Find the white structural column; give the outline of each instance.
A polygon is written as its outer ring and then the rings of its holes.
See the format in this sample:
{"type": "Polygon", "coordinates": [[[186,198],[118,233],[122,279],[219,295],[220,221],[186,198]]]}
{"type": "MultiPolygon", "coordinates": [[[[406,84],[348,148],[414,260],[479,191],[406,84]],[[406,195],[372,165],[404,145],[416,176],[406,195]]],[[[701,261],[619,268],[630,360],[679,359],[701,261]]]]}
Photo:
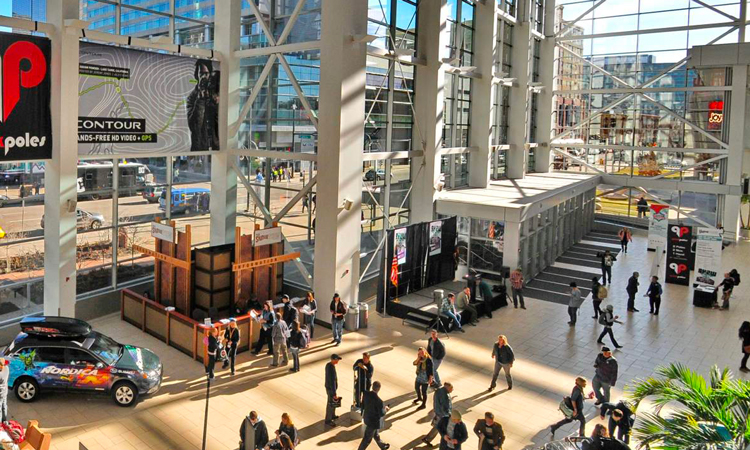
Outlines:
{"type": "Polygon", "coordinates": [[[78,148],[77,140],[79,40],[76,31],[65,32],[65,19],[79,19],[79,4],[77,0],[59,0],[46,3],[48,22],[56,28],[51,38],[52,42],[51,82],[52,86],[51,106],[53,142],[52,159],[45,163],[45,187],[44,206],[45,210],[44,243],[44,315],[75,317],[76,287],[76,219],[75,207],[77,200],[77,170],[78,148]]]}
{"type": "Polygon", "coordinates": [[[537,134],[538,146],[535,151],[535,173],[545,173],[550,171],[551,159],[551,149],[550,144],[553,127],[552,123],[553,115],[553,96],[555,72],[555,30],[554,26],[555,14],[555,0],[546,0],[544,7],[544,33],[545,39],[541,40],[540,51],[540,80],[544,89],[538,95],[537,134]]]}
{"type": "Polygon", "coordinates": [[[338,292],[345,304],[356,303],[358,299],[361,230],[360,225],[365,108],[366,68],[366,43],[353,41],[352,36],[367,34],[367,0],[326,0],[322,2],[321,23],[321,57],[318,162],[318,179],[326,181],[318,184],[315,238],[315,257],[314,290],[320,303],[319,318],[330,323],[328,304],[334,292],[338,292]],[[352,202],[349,210],[342,207],[345,201],[352,202]]]}
{"type": "Polygon", "coordinates": [[[493,86],[492,82],[497,43],[497,36],[498,30],[496,14],[497,8],[496,1],[477,2],[475,8],[475,35],[480,38],[474,40],[474,63],[483,78],[472,80],[471,97],[471,124],[469,140],[470,146],[478,149],[471,153],[469,160],[469,186],[483,188],[487,186],[490,178],[491,168],[492,123],[494,118],[493,109],[493,86]]]}
{"type": "MultiPolygon", "coordinates": [[[[517,22],[515,26],[511,60],[513,65],[512,70],[513,77],[517,79],[515,83],[519,88],[512,91],[509,99],[510,113],[508,123],[508,141],[510,148],[507,154],[507,176],[511,179],[519,179],[525,176],[527,160],[527,151],[524,146],[528,141],[529,134],[530,106],[530,95],[528,88],[531,73],[530,60],[531,55],[530,10],[532,0],[519,0],[517,22]]],[[[546,120],[550,116],[539,116],[546,120]]]]}
{"type": "Polygon", "coordinates": [[[503,266],[511,267],[511,270],[521,266],[520,253],[520,246],[522,223],[516,222],[506,221],[504,225],[504,237],[503,260],[503,266]]]}
{"type": "MultiPolygon", "coordinates": [[[[748,108],[747,96],[748,70],[748,65],[734,65],[732,69],[732,82],[729,133],[729,154],[727,159],[726,184],[730,186],[739,186],[742,179],[743,157],[745,153],[745,142],[748,136],[746,129],[746,112],[748,108]]],[[[741,201],[741,195],[723,195],[723,216],[717,220],[724,226],[725,237],[735,239],[739,236],[739,216],[741,201]]]]}
{"type": "Polygon", "coordinates": [[[450,11],[446,0],[420,1],[417,29],[418,48],[419,56],[426,61],[426,65],[417,68],[415,85],[418,86],[415,98],[416,123],[421,133],[414,133],[414,139],[422,139],[417,148],[422,148],[423,157],[413,159],[412,166],[411,223],[433,220],[434,208],[435,187],[440,178],[440,160],[439,151],[442,147],[442,137],[444,118],[444,99],[445,69],[441,59],[448,56],[447,48],[450,37],[447,20],[450,11]]]}
{"type": "Polygon", "coordinates": [[[211,156],[210,242],[212,246],[225,244],[234,242],[236,221],[237,179],[230,160],[238,158],[230,154],[229,149],[238,148],[236,134],[228,135],[229,124],[235,123],[238,119],[240,110],[239,101],[240,66],[239,59],[234,56],[240,45],[240,32],[241,0],[223,0],[216,3],[215,14],[214,49],[219,53],[221,74],[220,83],[219,132],[220,150],[211,156]]]}

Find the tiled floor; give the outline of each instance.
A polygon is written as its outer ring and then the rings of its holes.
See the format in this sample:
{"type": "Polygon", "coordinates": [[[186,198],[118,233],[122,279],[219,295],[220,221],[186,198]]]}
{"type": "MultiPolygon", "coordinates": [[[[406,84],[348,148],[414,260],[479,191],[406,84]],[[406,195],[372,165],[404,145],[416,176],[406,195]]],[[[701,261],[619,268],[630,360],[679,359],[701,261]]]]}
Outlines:
{"type": "MultiPolygon", "coordinates": [[[[593,377],[592,364],[599,348],[595,341],[601,327],[591,318],[591,301],[584,303],[577,328],[568,327],[566,307],[552,303],[530,300],[526,311],[505,308],[466,333],[451,336],[446,342],[448,355],[440,370],[442,380],[454,383],[454,407],[461,411],[469,428],[486,411],[493,411],[507,433],[506,450],[533,448],[549,439],[548,425],[562,418],[556,407],[562,395],[569,393],[575,376],[593,377]],[[518,357],[513,371],[516,382],[514,390],[486,393],[491,374],[490,348],[497,334],[506,334],[518,357]]],[[[146,346],[157,352],[164,362],[166,377],[162,391],[131,409],[116,407],[110,399],[67,395],[47,395],[31,405],[21,404],[12,397],[9,406],[11,416],[23,423],[33,418],[54,435],[52,449],[78,449],[79,440],[89,449],[196,449],[201,447],[205,402],[205,384],[201,365],[113,316],[93,322],[96,328],[123,342],[146,346]]],[[[614,269],[615,279],[610,295],[616,314],[624,315],[624,324],[614,329],[623,349],[615,354],[620,364],[620,381],[613,393],[616,398],[629,380],[649,375],[658,364],[680,361],[705,373],[712,364],[727,365],[736,372],[741,349],[736,333],[741,321],[750,319],[750,307],[745,287],[736,288],[731,311],[723,312],[693,308],[687,287],[666,285],[661,315],[655,318],[647,313],[647,300],[639,296],[637,306],[643,312],[626,314],[624,286],[631,271],[640,270],[643,290],[652,255],[645,251],[645,237],[635,237],[630,253],[619,258],[614,269]]],[[[287,368],[268,369],[269,359],[243,354],[237,377],[231,378],[224,374],[217,378],[210,397],[208,449],[236,449],[241,419],[252,409],[259,411],[273,433],[282,412],[289,412],[304,438],[299,448],[357,449],[363,426],[349,424],[347,407],[339,409],[341,426],[334,429],[323,429],[325,394],[323,386],[323,367],[332,352],[327,331],[318,327],[320,333],[312,348],[302,355],[302,371],[292,375],[287,368]]],[[[351,404],[352,364],[363,350],[372,352],[376,380],[383,382],[382,396],[391,407],[382,437],[396,449],[424,448],[418,440],[429,428],[429,410],[419,411],[412,405],[415,349],[425,341],[426,335],[418,329],[402,326],[401,320],[371,314],[370,328],[346,335],[342,346],[334,350],[344,357],[338,371],[344,405],[351,404]]],[[[750,244],[744,243],[724,250],[724,269],[747,267],[750,244]]],[[[589,401],[585,412],[594,424],[597,420],[595,408],[589,401]]],[[[477,441],[472,435],[464,448],[474,449],[477,441]]],[[[569,424],[558,435],[573,432],[576,424],[569,424]]]]}

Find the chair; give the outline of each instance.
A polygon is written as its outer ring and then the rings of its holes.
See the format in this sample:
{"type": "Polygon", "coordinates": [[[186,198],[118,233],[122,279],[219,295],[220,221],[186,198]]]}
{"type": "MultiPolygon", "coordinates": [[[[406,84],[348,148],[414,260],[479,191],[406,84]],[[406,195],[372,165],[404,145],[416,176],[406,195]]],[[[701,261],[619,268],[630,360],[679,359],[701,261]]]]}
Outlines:
{"type": "Polygon", "coordinates": [[[38,421],[34,420],[29,420],[25,434],[25,439],[21,442],[19,446],[21,450],[49,450],[51,443],[51,433],[42,433],[38,425],[38,421]]]}

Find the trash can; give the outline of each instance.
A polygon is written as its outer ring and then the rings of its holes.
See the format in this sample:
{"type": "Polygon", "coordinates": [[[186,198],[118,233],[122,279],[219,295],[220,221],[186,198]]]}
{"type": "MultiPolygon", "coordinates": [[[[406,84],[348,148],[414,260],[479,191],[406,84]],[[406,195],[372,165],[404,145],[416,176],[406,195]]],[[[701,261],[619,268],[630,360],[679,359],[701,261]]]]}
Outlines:
{"type": "Polygon", "coordinates": [[[351,304],[353,305],[349,305],[345,319],[345,329],[348,331],[357,331],[359,323],[359,307],[355,304],[351,304]]]}
{"type": "Polygon", "coordinates": [[[360,329],[368,327],[369,313],[369,306],[365,303],[359,303],[359,319],[358,323],[360,329]]]}

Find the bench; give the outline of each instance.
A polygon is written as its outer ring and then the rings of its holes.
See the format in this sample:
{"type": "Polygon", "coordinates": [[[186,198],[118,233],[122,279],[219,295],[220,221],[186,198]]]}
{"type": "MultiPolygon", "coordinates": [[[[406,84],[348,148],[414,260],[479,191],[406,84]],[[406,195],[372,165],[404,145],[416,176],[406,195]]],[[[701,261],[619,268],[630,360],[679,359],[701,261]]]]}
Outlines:
{"type": "Polygon", "coordinates": [[[19,444],[20,450],[49,450],[51,443],[51,433],[43,433],[40,429],[36,420],[29,420],[26,430],[24,441],[19,444]]]}

